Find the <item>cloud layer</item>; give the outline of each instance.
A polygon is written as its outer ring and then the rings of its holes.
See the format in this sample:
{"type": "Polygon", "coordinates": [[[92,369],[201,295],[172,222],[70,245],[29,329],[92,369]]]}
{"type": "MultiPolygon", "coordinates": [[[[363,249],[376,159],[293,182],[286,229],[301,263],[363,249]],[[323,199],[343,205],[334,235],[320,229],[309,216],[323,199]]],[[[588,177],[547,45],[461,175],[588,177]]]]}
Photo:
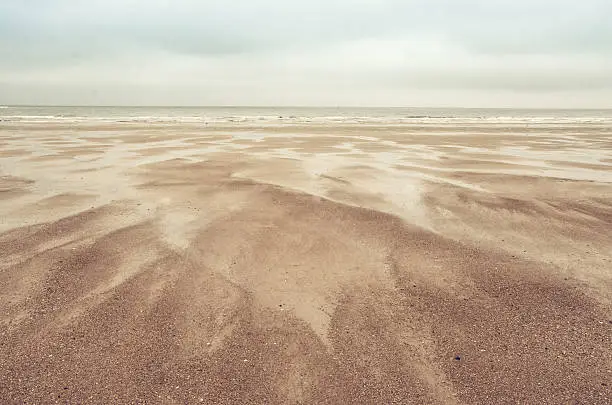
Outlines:
{"type": "Polygon", "coordinates": [[[419,0],[297,0],[293,1],[267,0],[202,1],[190,0],[93,0],[85,2],[77,0],[5,0],[0,5],[0,103],[52,104],[309,105],[504,106],[553,107],[612,107],[612,2],[606,0],[560,1],[544,0],[485,1],[419,0]]]}

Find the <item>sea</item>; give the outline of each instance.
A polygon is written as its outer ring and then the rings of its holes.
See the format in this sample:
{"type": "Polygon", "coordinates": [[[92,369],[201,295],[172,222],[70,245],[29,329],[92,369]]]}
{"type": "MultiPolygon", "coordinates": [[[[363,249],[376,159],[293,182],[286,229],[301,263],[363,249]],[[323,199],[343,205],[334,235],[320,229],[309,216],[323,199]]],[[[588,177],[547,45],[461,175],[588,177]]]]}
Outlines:
{"type": "Polygon", "coordinates": [[[0,122],[43,123],[112,123],[127,122],[150,123],[185,123],[251,125],[284,125],[383,124],[387,125],[420,124],[534,124],[567,125],[572,124],[591,124],[612,125],[612,109],[510,109],[482,108],[365,108],[339,107],[132,107],[110,106],[0,106],[0,122]]]}

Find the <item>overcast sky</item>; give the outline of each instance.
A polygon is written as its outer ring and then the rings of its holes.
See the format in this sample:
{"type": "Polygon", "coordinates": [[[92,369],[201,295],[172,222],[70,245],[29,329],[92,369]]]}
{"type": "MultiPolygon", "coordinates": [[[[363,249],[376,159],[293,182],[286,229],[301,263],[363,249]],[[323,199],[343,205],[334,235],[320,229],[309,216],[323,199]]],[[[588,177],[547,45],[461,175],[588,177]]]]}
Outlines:
{"type": "Polygon", "coordinates": [[[189,105],[497,106],[502,107],[612,107],[612,0],[195,0],[0,0],[0,104],[189,105]]]}

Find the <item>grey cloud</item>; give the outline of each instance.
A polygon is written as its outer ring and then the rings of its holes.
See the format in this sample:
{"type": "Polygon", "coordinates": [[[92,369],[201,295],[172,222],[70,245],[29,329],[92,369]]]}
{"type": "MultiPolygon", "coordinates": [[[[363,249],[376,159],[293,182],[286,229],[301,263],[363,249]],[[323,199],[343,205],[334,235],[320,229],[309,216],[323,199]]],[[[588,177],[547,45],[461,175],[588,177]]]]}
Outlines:
{"type": "Polygon", "coordinates": [[[609,19],[612,14],[612,2],[599,0],[578,2],[544,0],[522,1],[469,1],[431,0],[406,1],[390,0],[368,1],[341,0],[281,1],[276,0],[228,1],[105,1],[96,0],[85,2],[70,0],[31,2],[10,0],[3,6],[0,28],[1,35],[30,46],[54,45],[71,50],[87,50],[92,43],[118,47],[136,43],[173,50],[209,54],[243,52],[251,50],[291,47],[302,44],[316,44],[357,39],[402,35],[440,35],[455,41],[458,45],[484,52],[552,51],[558,52],[590,49],[612,49],[612,29],[609,19]]]}
{"type": "MultiPolygon", "coordinates": [[[[309,93],[315,89],[325,98],[325,89],[344,83],[373,91],[386,89],[455,90],[510,90],[539,93],[561,91],[600,91],[609,89],[612,76],[612,3],[608,0],[559,1],[549,0],[325,0],[236,0],[232,1],[146,0],[5,0],[0,3],[0,78],[6,94],[15,94],[19,88],[29,94],[41,89],[63,88],[77,100],[94,97],[100,86],[116,83],[117,102],[130,98],[119,87],[140,86],[147,80],[154,94],[172,93],[176,95],[190,87],[183,82],[190,80],[197,86],[227,93],[230,99],[263,83],[281,88],[289,82],[291,91],[309,93]],[[546,57],[562,60],[559,70],[546,57]],[[140,80],[139,69],[146,70],[146,78],[140,80]]],[[[10,97],[0,95],[0,102],[10,102],[10,97]]]]}

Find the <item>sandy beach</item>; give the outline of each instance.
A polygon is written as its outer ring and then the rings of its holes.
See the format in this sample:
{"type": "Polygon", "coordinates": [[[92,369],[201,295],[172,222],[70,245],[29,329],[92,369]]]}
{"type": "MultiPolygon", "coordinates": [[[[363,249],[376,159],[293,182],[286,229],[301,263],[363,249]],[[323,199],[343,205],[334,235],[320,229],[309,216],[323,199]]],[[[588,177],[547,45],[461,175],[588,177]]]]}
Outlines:
{"type": "Polygon", "coordinates": [[[0,397],[5,404],[27,403],[388,404],[608,404],[612,402],[612,127],[598,124],[527,125],[480,122],[403,124],[305,123],[286,125],[111,122],[0,122],[0,397]]]}

